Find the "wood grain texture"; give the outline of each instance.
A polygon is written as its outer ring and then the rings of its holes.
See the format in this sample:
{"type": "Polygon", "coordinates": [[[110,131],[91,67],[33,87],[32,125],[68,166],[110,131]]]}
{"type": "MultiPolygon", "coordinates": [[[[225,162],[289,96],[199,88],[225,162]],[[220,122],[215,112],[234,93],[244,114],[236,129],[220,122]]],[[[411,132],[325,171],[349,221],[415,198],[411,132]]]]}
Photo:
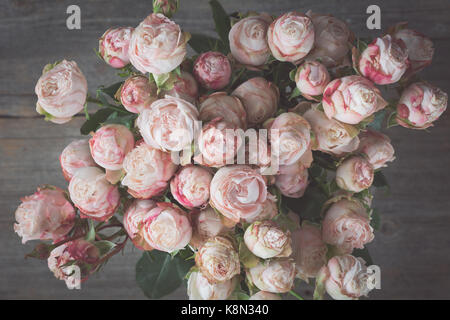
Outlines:
{"type": "MultiPolygon", "coordinates": [[[[85,74],[92,92],[97,85],[115,82],[114,71],[96,58],[93,52],[98,37],[110,26],[137,25],[151,10],[151,1],[131,1],[103,0],[93,1],[8,0],[0,2],[0,144],[0,298],[71,299],[139,299],[144,297],[134,280],[134,265],[141,253],[128,246],[124,255],[113,258],[101,273],[90,278],[80,291],[67,290],[63,282],[55,279],[44,262],[22,258],[32,248],[32,244],[22,245],[13,230],[14,212],[22,196],[33,193],[38,184],[48,183],[63,187],[67,186],[59,169],[58,155],[69,142],[80,137],[79,128],[84,119],[80,116],[65,125],[56,125],[46,122],[35,114],[34,86],[44,64],[66,57],[76,60],[85,74]],[[67,31],[65,24],[67,5],[76,3],[80,5],[82,13],[82,30],[67,31]]],[[[382,289],[371,293],[373,299],[450,299],[450,279],[448,275],[450,263],[450,186],[450,116],[448,111],[428,133],[396,128],[389,130],[398,159],[384,171],[391,185],[391,195],[377,194],[374,205],[381,212],[382,224],[374,242],[368,246],[374,260],[382,269],[382,289]]],[[[450,92],[449,66],[450,34],[448,19],[450,8],[447,0],[421,0],[413,1],[391,0],[377,2],[382,10],[382,23],[383,29],[399,21],[409,21],[411,27],[425,33],[435,41],[436,52],[433,65],[424,71],[422,77],[450,92]]],[[[361,0],[319,1],[312,0],[248,1],[228,0],[222,2],[228,12],[253,10],[278,13],[294,10],[330,13],[347,21],[357,34],[363,36],[376,36],[379,32],[366,30],[366,7],[374,1],[361,0]]],[[[213,24],[207,1],[181,0],[181,8],[175,19],[187,31],[213,34],[213,24]]],[[[185,298],[185,290],[181,288],[168,298],[185,298]]],[[[301,292],[306,295],[312,289],[305,285],[301,292]]]]}

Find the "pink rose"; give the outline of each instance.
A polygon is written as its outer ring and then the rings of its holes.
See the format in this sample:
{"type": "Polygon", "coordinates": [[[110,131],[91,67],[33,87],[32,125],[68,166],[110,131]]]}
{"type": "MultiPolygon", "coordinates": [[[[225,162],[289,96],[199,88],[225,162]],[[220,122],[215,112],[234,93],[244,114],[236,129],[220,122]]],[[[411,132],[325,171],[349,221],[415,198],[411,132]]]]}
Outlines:
{"type": "Polygon", "coordinates": [[[193,68],[193,73],[198,82],[205,88],[212,90],[218,90],[223,88],[228,85],[231,75],[231,66],[230,62],[226,56],[219,52],[210,51],[201,54],[194,63],[193,68]]]}
{"type": "Polygon", "coordinates": [[[342,122],[350,124],[357,124],[374,113],[382,109],[387,106],[387,102],[382,97],[380,91],[376,88],[372,82],[365,78],[360,76],[348,76],[331,81],[325,89],[322,102],[325,113],[329,119],[333,118],[342,122]]]}
{"type": "Polygon", "coordinates": [[[133,150],[128,153],[123,162],[123,167],[125,174],[121,184],[128,187],[128,191],[134,198],[147,199],[154,196],[160,195],[168,186],[168,182],[174,174],[178,166],[172,162],[170,154],[154,148],[141,141],[136,146],[133,150]]]}
{"type": "Polygon", "coordinates": [[[75,211],[73,207],[67,199],[63,190],[52,186],[45,186],[37,189],[37,192],[30,196],[23,197],[20,204],[15,213],[15,219],[14,230],[22,239],[22,244],[30,240],[52,240],[56,242],[60,240],[71,230],[74,225],[75,215],[75,211]]]}
{"type": "Polygon", "coordinates": [[[366,155],[369,161],[372,165],[375,170],[386,166],[386,163],[395,160],[394,153],[394,149],[392,145],[389,137],[379,132],[371,130],[364,131],[366,132],[361,132],[360,137],[360,144],[358,150],[366,155]]]}
{"type": "Polygon", "coordinates": [[[277,111],[280,97],[279,88],[274,84],[261,77],[256,77],[246,81],[236,88],[232,93],[232,95],[238,97],[242,102],[246,111],[248,124],[252,127],[262,123],[274,115],[277,111]]]}
{"type": "Polygon", "coordinates": [[[194,105],[195,105],[198,97],[199,91],[197,83],[194,77],[188,72],[182,71],[180,76],[177,76],[177,80],[174,82],[174,87],[169,91],[165,94],[173,97],[182,99],[187,101],[194,105]]]}
{"type": "Polygon", "coordinates": [[[287,197],[294,198],[299,198],[303,196],[306,189],[309,183],[308,178],[308,169],[299,161],[291,165],[280,166],[279,173],[276,177],[275,184],[283,195],[287,197]]]}
{"type": "Polygon", "coordinates": [[[210,283],[208,279],[199,272],[195,271],[190,274],[187,285],[187,293],[190,300],[226,300],[232,293],[236,285],[236,278],[219,283],[210,283]]]}
{"type": "Polygon", "coordinates": [[[86,167],[78,170],[72,178],[68,188],[71,200],[80,211],[87,217],[94,220],[104,221],[113,216],[120,202],[120,197],[118,187],[108,182],[105,174],[99,167],[86,167]]]}
{"type": "Polygon", "coordinates": [[[241,219],[250,219],[260,214],[263,210],[265,201],[268,197],[267,188],[265,180],[257,171],[246,165],[232,165],[234,166],[223,167],[218,170],[211,181],[210,196],[210,204],[222,214],[233,221],[237,222],[241,219]]]}
{"type": "Polygon", "coordinates": [[[268,43],[273,56],[278,60],[291,62],[296,64],[304,57],[308,54],[313,47],[314,41],[314,27],[312,21],[308,17],[303,14],[295,12],[288,12],[279,17],[270,24],[268,31],[268,43]]]}
{"type": "Polygon", "coordinates": [[[447,94],[438,88],[424,82],[420,82],[416,83],[413,83],[404,90],[397,105],[397,121],[402,127],[417,129],[424,129],[432,126],[432,123],[438,119],[447,108],[448,98],[447,94]]]}
{"type": "Polygon", "coordinates": [[[191,212],[192,219],[193,233],[191,243],[195,248],[199,248],[204,242],[211,238],[229,231],[232,229],[224,225],[223,217],[216,211],[212,208],[208,206],[208,207],[198,212],[191,212]]]}
{"type": "Polygon", "coordinates": [[[99,40],[99,52],[104,61],[114,68],[122,68],[130,63],[129,52],[129,46],[131,35],[135,28],[127,27],[122,27],[120,28],[111,28],[106,31],[99,40]]]}
{"type": "Polygon", "coordinates": [[[70,121],[72,117],[83,109],[86,101],[87,91],[87,82],[85,77],[74,61],[69,61],[63,60],[54,66],[49,64],[44,68],[43,73],[36,84],[35,91],[38,98],[36,109],[38,113],[45,114],[47,119],[55,123],[61,124],[70,121]]]}
{"type": "Polygon", "coordinates": [[[359,70],[361,74],[375,83],[380,85],[391,84],[399,81],[407,69],[409,64],[408,57],[408,52],[402,41],[398,41],[392,38],[389,34],[381,38],[377,38],[363,51],[359,60],[359,70]]]}
{"type": "Polygon", "coordinates": [[[360,192],[368,188],[372,185],[374,176],[374,169],[372,165],[365,157],[357,156],[351,156],[343,161],[338,167],[336,171],[336,182],[339,187],[345,190],[353,192],[360,192]]]}
{"type": "Polygon", "coordinates": [[[201,207],[206,205],[209,199],[209,191],[212,178],[211,172],[204,168],[197,166],[190,165],[182,168],[171,181],[170,186],[171,193],[178,202],[186,208],[201,207]]]}
{"type": "Polygon", "coordinates": [[[265,291],[258,291],[258,292],[252,295],[248,300],[282,300],[282,299],[279,295],[265,291]]]}
{"type": "Polygon", "coordinates": [[[237,61],[245,65],[258,67],[265,64],[270,56],[270,52],[267,41],[267,31],[272,19],[268,14],[263,13],[259,15],[250,16],[239,21],[233,25],[229,33],[229,39],[231,54],[237,61]]]}
{"type": "Polygon", "coordinates": [[[142,136],[147,144],[155,148],[165,151],[180,151],[190,146],[194,138],[198,117],[198,112],[195,106],[184,100],[177,98],[167,96],[166,98],[155,101],[150,108],[145,110],[139,114],[136,123],[142,136]]]}
{"type": "Polygon", "coordinates": [[[127,153],[133,149],[134,145],[134,137],[131,131],[126,126],[117,124],[109,124],[98,129],[89,141],[89,144],[92,156],[96,163],[102,167],[109,170],[119,170],[122,168],[124,159],[127,153]]]}
{"type": "Polygon", "coordinates": [[[158,75],[170,72],[179,66],[183,60],[186,54],[186,44],[190,36],[188,33],[183,33],[178,25],[168,18],[161,14],[156,14],[152,13],[142,21],[132,34],[130,42],[129,56],[131,64],[137,69],[144,74],[148,72],[158,75]]]}
{"type": "Polygon", "coordinates": [[[275,293],[285,293],[290,291],[294,285],[294,281],[296,273],[294,262],[285,258],[283,259],[273,259],[260,262],[254,267],[248,269],[247,276],[252,283],[260,290],[275,293]]]}
{"type": "Polygon", "coordinates": [[[144,76],[140,75],[135,75],[128,78],[120,88],[120,100],[125,109],[133,113],[140,113],[144,109],[148,108],[157,98],[157,88],[154,82],[150,82],[148,78],[144,76]]]}
{"type": "Polygon", "coordinates": [[[237,159],[238,163],[243,163],[253,165],[260,167],[262,173],[268,166],[269,168],[271,161],[271,154],[269,142],[267,133],[257,132],[253,131],[255,132],[254,136],[250,131],[250,134],[245,137],[247,137],[245,147],[245,159],[241,159],[242,152],[238,152],[237,159]]]}
{"type": "Polygon", "coordinates": [[[79,168],[96,166],[95,162],[91,155],[89,145],[89,140],[85,139],[81,139],[79,140],[75,140],[65,147],[60,156],[60,163],[62,170],[64,176],[67,181],[70,181],[72,177],[79,168]]]}
{"type": "Polygon", "coordinates": [[[151,250],[152,248],[146,242],[143,236],[144,222],[149,215],[150,210],[154,209],[157,206],[155,201],[149,200],[134,200],[127,208],[123,217],[123,225],[134,245],[138,248],[142,250],[151,250]]]}
{"type": "Polygon", "coordinates": [[[372,241],[374,237],[373,229],[370,225],[370,219],[366,210],[362,204],[356,200],[341,199],[331,205],[328,209],[322,222],[322,236],[324,242],[335,246],[343,253],[351,253],[354,248],[363,249],[364,245],[372,241]]]}
{"type": "Polygon", "coordinates": [[[200,114],[199,119],[206,122],[213,120],[217,118],[221,118],[225,121],[234,124],[235,126],[244,130],[247,128],[247,115],[243,105],[239,98],[233,96],[229,96],[226,92],[215,92],[202,100],[199,108],[200,114]]]}
{"type": "Polygon", "coordinates": [[[330,76],[325,66],[319,62],[315,61],[305,61],[297,70],[295,77],[295,81],[297,87],[304,97],[310,100],[316,100],[318,96],[322,95],[325,88],[330,81],[330,76]]]}
{"type": "Polygon", "coordinates": [[[191,239],[192,233],[192,229],[191,224],[187,215],[184,211],[170,203],[166,202],[159,202],[156,207],[150,210],[144,222],[144,227],[143,232],[144,238],[148,245],[158,250],[170,253],[171,252],[182,249],[188,244],[191,239]]]}
{"type": "Polygon", "coordinates": [[[247,223],[252,223],[257,221],[270,220],[274,218],[279,213],[277,203],[272,199],[268,199],[263,203],[262,208],[262,210],[258,215],[247,218],[246,218],[241,219],[247,223]]]}

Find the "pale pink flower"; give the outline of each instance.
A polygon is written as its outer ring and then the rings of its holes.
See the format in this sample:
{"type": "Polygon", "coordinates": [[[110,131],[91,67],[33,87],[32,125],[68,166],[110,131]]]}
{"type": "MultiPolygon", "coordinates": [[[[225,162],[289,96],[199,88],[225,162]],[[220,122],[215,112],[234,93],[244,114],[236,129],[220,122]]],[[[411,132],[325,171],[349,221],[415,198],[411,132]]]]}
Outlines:
{"type": "Polygon", "coordinates": [[[190,165],[182,167],[180,171],[176,173],[176,174],[170,183],[170,190],[175,199],[182,205],[187,208],[201,207],[206,205],[209,199],[210,185],[212,179],[212,175],[210,171],[199,166],[190,165]]]}
{"type": "Polygon", "coordinates": [[[285,258],[280,259],[273,259],[260,262],[254,267],[247,270],[247,276],[252,283],[260,290],[275,293],[285,293],[290,291],[293,286],[296,273],[294,262],[285,258]]]}
{"type": "Polygon", "coordinates": [[[219,90],[227,86],[230,80],[231,76],[231,66],[230,62],[226,56],[222,53],[213,51],[209,51],[201,54],[194,63],[193,68],[193,73],[196,79],[204,88],[214,90],[219,90]]]}
{"type": "Polygon", "coordinates": [[[217,283],[210,283],[208,279],[199,272],[195,271],[190,274],[187,285],[187,293],[190,300],[226,300],[230,296],[234,289],[236,285],[236,278],[231,279],[223,282],[217,283]]]}
{"type": "Polygon", "coordinates": [[[142,75],[135,75],[128,78],[123,84],[120,89],[120,100],[125,109],[133,113],[140,113],[144,109],[149,108],[152,103],[157,99],[157,88],[155,82],[150,82],[148,78],[142,75]]]}
{"type": "Polygon", "coordinates": [[[308,170],[302,162],[298,161],[291,165],[284,165],[279,167],[279,173],[276,177],[275,184],[283,195],[287,197],[294,198],[299,198],[303,196],[306,189],[309,183],[308,178],[308,170]]]}
{"type": "Polygon", "coordinates": [[[386,166],[386,163],[395,160],[394,149],[392,145],[389,137],[379,132],[372,130],[368,130],[363,132],[359,135],[360,139],[360,144],[358,150],[359,151],[365,154],[375,170],[386,166]]]}
{"type": "Polygon", "coordinates": [[[226,92],[215,92],[202,100],[199,107],[200,114],[199,119],[205,122],[213,120],[217,118],[222,118],[223,120],[233,124],[237,127],[245,130],[247,127],[247,115],[243,105],[239,98],[233,96],[229,96],[226,92]]]}
{"type": "Polygon", "coordinates": [[[144,222],[149,215],[150,210],[154,209],[156,206],[156,202],[151,200],[134,200],[126,209],[125,213],[123,217],[123,225],[134,245],[138,248],[142,250],[149,250],[153,249],[146,242],[143,236],[144,222]]]}
{"type": "Polygon", "coordinates": [[[189,102],[194,105],[196,104],[199,93],[199,89],[196,81],[194,77],[188,72],[182,71],[180,76],[177,75],[177,78],[172,89],[166,92],[166,95],[185,100],[189,102]]]}
{"type": "Polygon", "coordinates": [[[322,95],[325,88],[330,81],[330,76],[325,66],[317,61],[305,61],[297,70],[295,76],[295,81],[297,87],[304,97],[310,100],[316,100],[318,96],[322,95]]]}
{"type": "Polygon", "coordinates": [[[248,223],[252,223],[256,221],[260,221],[273,219],[278,213],[278,209],[276,201],[273,201],[276,199],[268,199],[263,203],[262,208],[262,210],[258,215],[247,218],[245,218],[241,219],[248,223]]]}
{"type": "Polygon", "coordinates": [[[228,227],[224,224],[223,217],[215,210],[209,206],[208,207],[198,212],[191,212],[192,219],[193,233],[191,243],[195,248],[199,248],[204,242],[211,238],[229,231],[233,228],[228,227]]]}
{"type": "Polygon", "coordinates": [[[89,140],[85,139],[79,139],[81,140],[76,140],[67,145],[62,152],[59,159],[63,174],[66,180],[70,181],[72,177],[79,168],[95,166],[97,165],[91,155],[89,145],[89,140]]]}
{"type": "Polygon", "coordinates": [[[106,31],[99,40],[99,51],[100,55],[108,64],[114,68],[122,68],[130,63],[129,52],[129,46],[131,35],[135,28],[127,27],[122,27],[120,28],[111,28],[106,31]]]}
{"type": "Polygon", "coordinates": [[[336,171],[336,182],[339,187],[345,190],[353,192],[360,192],[368,188],[372,185],[374,177],[374,169],[372,165],[365,157],[359,156],[351,156],[343,161],[338,167],[336,171]]]}
{"type": "Polygon", "coordinates": [[[251,296],[248,300],[282,300],[282,299],[279,295],[265,291],[259,291],[251,296]]]}

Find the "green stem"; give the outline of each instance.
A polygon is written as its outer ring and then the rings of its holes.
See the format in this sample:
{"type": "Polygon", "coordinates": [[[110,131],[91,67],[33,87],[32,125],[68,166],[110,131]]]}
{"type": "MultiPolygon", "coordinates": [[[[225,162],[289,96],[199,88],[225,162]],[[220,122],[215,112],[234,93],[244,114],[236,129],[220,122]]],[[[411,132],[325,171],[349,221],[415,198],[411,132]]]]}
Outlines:
{"type": "Polygon", "coordinates": [[[299,300],[304,300],[303,298],[292,290],[291,290],[288,292],[299,300]]]}

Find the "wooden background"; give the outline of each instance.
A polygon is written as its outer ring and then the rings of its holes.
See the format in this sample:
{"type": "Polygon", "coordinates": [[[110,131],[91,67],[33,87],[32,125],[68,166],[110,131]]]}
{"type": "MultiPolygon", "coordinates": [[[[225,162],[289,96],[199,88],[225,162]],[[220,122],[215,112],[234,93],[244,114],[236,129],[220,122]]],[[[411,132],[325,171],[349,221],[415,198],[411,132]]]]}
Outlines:
{"type": "MultiPolygon", "coordinates": [[[[0,274],[0,298],[75,299],[139,299],[144,297],[135,283],[134,265],[141,253],[128,247],[124,255],[113,258],[100,274],[92,276],[80,291],[70,291],[48,271],[46,263],[32,259],[24,260],[23,256],[33,248],[33,242],[23,246],[13,230],[14,212],[21,196],[31,194],[39,184],[47,183],[66,188],[59,166],[58,157],[63,148],[71,141],[80,137],[79,129],[84,117],[80,116],[64,126],[47,123],[35,113],[34,87],[44,64],[64,58],[76,60],[86,76],[92,93],[98,85],[115,82],[113,71],[95,57],[93,49],[104,30],[112,26],[136,26],[151,10],[151,0],[140,1],[100,0],[95,1],[3,0],[0,4],[0,274]],[[82,29],[70,31],[65,27],[66,9],[69,4],[77,4],[81,7],[82,29]]],[[[388,129],[396,151],[397,160],[385,171],[392,188],[390,196],[378,194],[374,203],[382,215],[381,228],[369,248],[375,262],[382,269],[382,290],[374,290],[370,296],[375,299],[450,299],[450,196],[450,110],[427,133],[399,128],[388,129]]],[[[356,33],[363,36],[375,36],[380,32],[366,30],[366,7],[374,2],[382,8],[382,28],[400,21],[408,20],[411,27],[429,35],[435,42],[436,52],[433,65],[423,72],[423,76],[449,93],[450,85],[449,68],[450,30],[449,26],[450,4],[448,0],[390,1],[356,0],[327,1],[305,0],[223,0],[224,7],[230,12],[251,10],[279,13],[296,9],[302,11],[309,9],[323,13],[331,13],[347,21],[356,33]]],[[[212,33],[213,25],[207,1],[181,0],[181,8],[175,19],[186,31],[212,33]]],[[[182,288],[169,298],[184,298],[186,289],[182,288]]],[[[304,287],[301,292],[306,296],[311,288],[304,287]]]]}

